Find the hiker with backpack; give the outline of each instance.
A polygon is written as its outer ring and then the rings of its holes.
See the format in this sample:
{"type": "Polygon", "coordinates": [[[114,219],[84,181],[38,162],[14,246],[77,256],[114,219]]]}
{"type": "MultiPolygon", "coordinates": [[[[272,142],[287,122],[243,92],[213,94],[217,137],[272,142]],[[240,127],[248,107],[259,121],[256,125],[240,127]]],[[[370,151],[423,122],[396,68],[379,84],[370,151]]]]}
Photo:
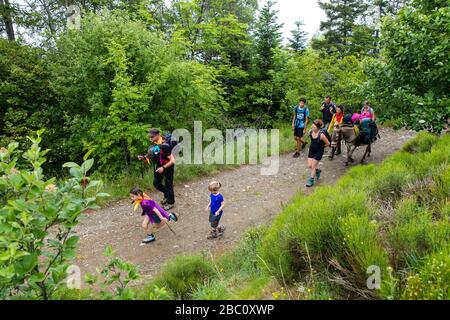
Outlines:
{"type": "Polygon", "coordinates": [[[175,164],[175,158],[172,152],[177,143],[177,142],[173,140],[171,135],[162,135],[158,129],[151,129],[149,132],[149,139],[153,144],[149,149],[147,155],[140,155],[137,159],[147,161],[147,164],[151,162],[154,173],[154,177],[153,184],[156,189],[164,194],[164,198],[161,202],[165,210],[171,210],[175,205],[175,197],[173,187],[173,183],[175,164]]]}
{"type": "Polygon", "coordinates": [[[311,131],[309,135],[311,140],[308,158],[308,166],[311,171],[310,177],[306,183],[306,187],[311,187],[316,183],[314,182],[320,178],[322,171],[318,168],[320,161],[321,161],[325,151],[325,146],[330,146],[330,137],[327,130],[323,128],[324,124],[321,120],[314,120],[311,131]]]}
{"type": "Polygon", "coordinates": [[[143,239],[141,245],[148,244],[155,241],[156,237],[154,233],[150,233],[150,225],[155,225],[157,230],[161,228],[164,224],[166,224],[170,221],[178,222],[178,216],[174,213],[169,213],[162,208],[153,200],[139,188],[135,186],[130,192],[130,198],[133,202],[135,212],[139,206],[142,208],[142,215],[144,218],[142,225],[147,237],[143,239]]]}
{"type": "Polygon", "coordinates": [[[308,143],[303,138],[305,134],[309,119],[309,110],[306,106],[306,99],[302,98],[298,106],[296,106],[294,110],[295,112],[292,123],[292,128],[294,131],[294,136],[297,144],[296,147],[296,151],[293,157],[298,158],[300,157],[300,153],[305,147],[308,143]]]}
{"type": "Polygon", "coordinates": [[[325,130],[328,130],[328,128],[333,118],[333,116],[336,112],[336,106],[332,101],[331,95],[327,95],[324,102],[322,103],[320,111],[322,112],[322,120],[325,130]]]}

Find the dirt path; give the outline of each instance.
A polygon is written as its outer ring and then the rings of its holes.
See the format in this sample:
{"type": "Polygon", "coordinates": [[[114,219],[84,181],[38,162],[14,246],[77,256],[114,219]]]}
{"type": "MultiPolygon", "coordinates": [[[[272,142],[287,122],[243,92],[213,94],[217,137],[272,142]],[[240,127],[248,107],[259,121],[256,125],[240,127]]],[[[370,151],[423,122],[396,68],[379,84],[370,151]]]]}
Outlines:
{"type": "MultiPolygon", "coordinates": [[[[196,252],[203,249],[222,250],[238,242],[246,229],[266,223],[270,223],[274,218],[297,192],[311,193],[314,189],[304,187],[308,175],[305,150],[300,159],[293,159],[291,154],[280,156],[280,170],[278,176],[260,176],[260,166],[244,166],[238,169],[225,171],[214,176],[201,178],[186,184],[175,186],[177,206],[173,211],[179,215],[179,221],[173,227],[178,236],[174,236],[166,226],[157,233],[158,241],[143,247],[139,246],[144,235],[141,229],[141,221],[140,210],[134,213],[129,201],[125,200],[117,202],[84,218],[76,230],[80,238],[77,262],[83,272],[93,272],[95,268],[105,263],[106,259],[103,255],[105,247],[110,245],[120,258],[138,265],[145,278],[153,276],[164,262],[177,255],[196,252]],[[208,184],[214,178],[222,182],[223,187],[221,191],[226,201],[226,206],[222,221],[228,228],[223,238],[212,241],[205,239],[209,231],[208,213],[204,211],[209,199],[208,184]]],[[[410,131],[394,131],[386,127],[380,131],[382,140],[373,145],[373,156],[368,159],[368,163],[379,163],[389,155],[398,150],[408,140],[416,134],[410,131]]],[[[334,161],[330,161],[325,156],[320,166],[323,170],[321,185],[332,184],[346,172],[343,156],[338,156],[334,161]]],[[[361,159],[363,149],[355,151],[355,160],[361,159]]],[[[161,200],[161,194],[151,193],[154,199],[161,200]]]]}

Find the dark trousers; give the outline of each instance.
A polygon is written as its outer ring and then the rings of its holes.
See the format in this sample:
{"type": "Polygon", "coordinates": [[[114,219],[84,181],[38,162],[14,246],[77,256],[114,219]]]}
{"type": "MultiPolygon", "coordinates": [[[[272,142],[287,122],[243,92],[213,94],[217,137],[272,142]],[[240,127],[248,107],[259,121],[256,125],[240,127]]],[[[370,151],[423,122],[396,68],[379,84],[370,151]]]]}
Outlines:
{"type": "Polygon", "coordinates": [[[167,199],[168,204],[173,204],[175,203],[175,199],[173,187],[174,170],[174,166],[172,166],[162,171],[164,172],[160,174],[156,172],[154,172],[154,177],[153,184],[156,189],[164,194],[165,199],[167,199]],[[164,181],[164,186],[163,183],[163,179],[164,181]]]}

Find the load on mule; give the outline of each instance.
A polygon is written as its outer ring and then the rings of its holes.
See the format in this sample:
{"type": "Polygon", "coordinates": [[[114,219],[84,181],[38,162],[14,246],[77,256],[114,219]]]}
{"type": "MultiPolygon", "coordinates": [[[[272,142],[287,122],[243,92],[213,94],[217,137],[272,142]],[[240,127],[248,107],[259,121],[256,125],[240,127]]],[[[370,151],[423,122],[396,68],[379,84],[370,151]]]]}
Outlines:
{"type": "MultiPolygon", "coordinates": [[[[354,162],[352,156],[357,147],[362,146],[367,146],[364,155],[361,160],[361,163],[364,163],[366,157],[370,157],[371,153],[371,145],[380,137],[376,123],[373,119],[367,118],[360,120],[360,116],[357,114],[352,115],[348,113],[344,118],[341,130],[340,131],[340,135],[345,142],[347,147],[347,156],[346,160],[345,165],[348,166],[350,162],[354,162]]],[[[329,159],[333,159],[335,154],[333,151],[329,159]]]]}

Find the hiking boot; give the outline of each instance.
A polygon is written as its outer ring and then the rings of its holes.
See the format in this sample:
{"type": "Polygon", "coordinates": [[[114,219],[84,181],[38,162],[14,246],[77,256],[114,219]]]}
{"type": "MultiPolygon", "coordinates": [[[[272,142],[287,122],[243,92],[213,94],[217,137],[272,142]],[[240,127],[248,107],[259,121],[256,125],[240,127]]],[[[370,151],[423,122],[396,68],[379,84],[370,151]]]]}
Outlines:
{"type": "Polygon", "coordinates": [[[218,234],[216,235],[220,236],[223,236],[224,232],[226,228],[226,227],[222,225],[218,227],[218,234]]]}
{"type": "Polygon", "coordinates": [[[300,153],[298,152],[296,152],[293,156],[293,158],[299,158],[300,157],[300,153]]]}
{"type": "Polygon", "coordinates": [[[167,203],[162,207],[165,208],[163,209],[167,211],[173,209],[175,206],[174,202],[173,204],[169,204],[167,203]]]}
{"type": "Polygon", "coordinates": [[[169,221],[172,221],[177,222],[178,220],[178,218],[176,214],[174,213],[170,213],[169,216],[169,221]]]}
{"type": "Polygon", "coordinates": [[[148,244],[155,241],[156,239],[156,237],[152,234],[148,235],[145,239],[142,240],[142,244],[148,244]]]}
{"type": "Polygon", "coordinates": [[[308,144],[309,142],[306,141],[302,143],[302,149],[306,149],[305,148],[308,144]]]}
{"type": "Polygon", "coordinates": [[[309,188],[313,186],[315,182],[314,178],[310,177],[312,178],[309,178],[306,184],[306,188],[307,187],[309,188]]]}
{"type": "Polygon", "coordinates": [[[317,180],[319,180],[322,172],[322,170],[318,169],[316,169],[316,176],[317,180]]]}
{"type": "Polygon", "coordinates": [[[212,240],[212,239],[216,239],[218,235],[217,236],[217,232],[213,231],[211,231],[209,235],[208,234],[207,239],[212,240]]]}

